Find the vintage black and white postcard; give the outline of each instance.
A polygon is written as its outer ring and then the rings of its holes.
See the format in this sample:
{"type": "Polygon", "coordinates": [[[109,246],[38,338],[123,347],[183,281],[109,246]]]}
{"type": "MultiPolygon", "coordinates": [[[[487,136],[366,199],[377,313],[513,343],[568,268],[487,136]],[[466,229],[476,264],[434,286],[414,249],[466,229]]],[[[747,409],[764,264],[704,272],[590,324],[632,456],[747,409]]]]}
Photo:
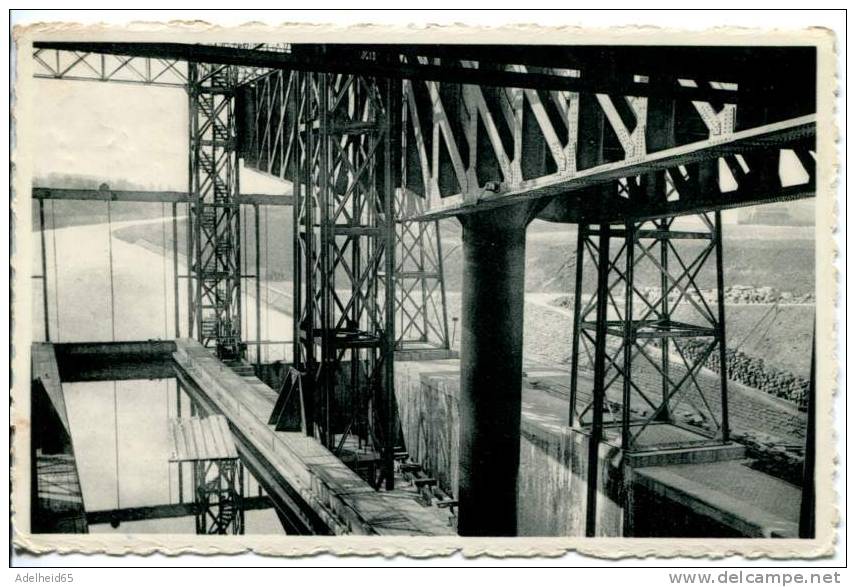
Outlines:
{"type": "Polygon", "coordinates": [[[229,29],[187,22],[122,26],[32,25],[14,30],[13,185],[13,542],[31,552],[357,553],[555,555],[570,549],[599,556],[724,556],[815,557],[832,553],[836,528],[832,403],[836,384],[834,247],[836,154],[834,36],[828,31],[510,28],[252,25],[229,29]]]}

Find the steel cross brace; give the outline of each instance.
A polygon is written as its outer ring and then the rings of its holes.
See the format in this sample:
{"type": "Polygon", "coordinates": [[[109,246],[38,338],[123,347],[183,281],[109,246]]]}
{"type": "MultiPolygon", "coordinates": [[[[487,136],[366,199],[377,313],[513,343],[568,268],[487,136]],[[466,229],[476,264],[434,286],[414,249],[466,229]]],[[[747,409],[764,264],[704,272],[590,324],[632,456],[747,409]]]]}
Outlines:
{"type": "Polygon", "coordinates": [[[395,227],[392,161],[397,148],[395,92],[390,82],[361,77],[293,72],[285,78],[273,76],[268,80],[282,101],[268,107],[268,92],[262,82],[259,102],[271,110],[260,110],[256,120],[267,130],[273,119],[278,130],[263,131],[257,165],[289,175],[295,189],[295,233],[298,240],[295,259],[295,365],[306,378],[305,387],[312,403],[313,432],[330,450],[342,450],[349,437],[383,455],[382,475],[387,487],[392,487],[392,455],[397,436],[392,390],[392,354],[394,350],[395,227]],[[269,144],[278,155],[268,155],[269,144]]]}
{"type": "Polygon", "coordinates": [[[241,341],[241,231],[239,197],[239,186],[234,97],[236,74],[233,68],[190,64],[188,72],[188,89],[190,120],[189,137],[189,191],[192,196],[188,217],[188,258],[191,262],[192,285],[188,289],[188,332],[203,344],[212,348],[224,359],[239,359],[245,350],[241,341]]]}
{"type": "MultiPolygon", "coordinates": [[[[699,285],[699,272],[711,258],[718,259],[714,253],[721,238],[717,213],[713,220],[703,216],[701,224],[708,232],[707,244],[700,250],[692,251],[694,258],[688,265],[684,261],[675,242],[689,242],[679,230],[670,235],[671,220],[627,222],[622,231],[603,225],[596,231],[586,224],[579,226],[579,249],[589,249],[595,266],[601,262],[604,240],[622,240],[617,253],[608,257],[603,283],[595,280],[595,288],[586,307],[578,302],[575,307],[574,354],[572,358],[571,426],[588,426],[582,416],[599,411],[595,399],[581,406],[578,402],[579,371],[584,368],[580,352],[590,355],[589,346],[593,344],[597,361],[599,343],[614,349],[612,355],[603,351],[603,402],[621,403],[622,447],[627,450],[636,449],[635,442],[653,420],[673,421],[672,412],[680,405],[669,401],[686,390],[691,383],[705,408],[700,413],[704,420],[715,422],[719,440],[728,440],[727,430],[722,424],[727,421],[727,402],[722,404],[720,415],[714,413],[698,382],[695,374],[707,358],[707,354],[689,361],[681,349],[681,341],[696,338],[712,341],[712,350],[721,347],[719,316],[713,315],[699,285]],[[644,384],[634,381],[634,358],[643,358],[661,382],[660,400],[651,400],[651,389],[644,389],[644,384]],[[645,270],[659,276],[661,284],[652,301],[648,299],[650,290],[642,291],[636,282],[645,270]],[[669,345],[673,346],[683,364],[684,375],[675,380],[670,374],[669,345]],[[601,319],[591,320],[600,303],[607,303],[607,312],[603,316],[604,339],[602,343],[588,333],[600,329],[601,319]],[[630,416],[638,398],[654,413],[637,422],[630,416]],[[692,316],[678,321],[673,317],[682,302],[692,316]],[[659,361],[653,359],[646,349],[653,340],[659,343],[659,361]],[[616,381],[622,381],[620,397],[608,397],[608,392],[616,381]],[[611,292],[619,286],[624,297],[616,300],[611,292]],[[592,242],[595,235],[601,239],[597,246],[592,242]],[[656,248],[660,253],[659,258],[650,252],[656,248]],[[619,365],[619,356],[623,353],[623,365],[619,365]],[[614,339],[614,343],[607,343],[607,337],[614,339]],[[677,266],[668,260],[678,260],[677,266]]],[[[576,295],[581,301],[586,295],[586,258],[578,249],[576,295]]],[[[711,290],[720,291],[719,277],[711,290]]],[[[722,297],[716,297],[717,309],[723,302],[722,297]]]]}

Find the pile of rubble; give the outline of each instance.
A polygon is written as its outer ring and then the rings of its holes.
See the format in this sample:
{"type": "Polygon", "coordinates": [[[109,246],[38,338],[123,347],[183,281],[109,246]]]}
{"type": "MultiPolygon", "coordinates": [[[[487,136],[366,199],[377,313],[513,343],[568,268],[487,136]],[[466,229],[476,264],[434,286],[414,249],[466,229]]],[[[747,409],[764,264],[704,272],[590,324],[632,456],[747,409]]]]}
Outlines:
{"type": "MultiPolygon", "coordinates": [[[[727,349],[726,354],[727,377],[730,379],[793,403],[801,410],[805,411],[809,384],[808,379],[765,364],[763,359],[748,356],[744,352],[727,349]]],[[[681,342],[681,350],[685,355],[696,358],[707,348],[707,341],[686,340],[681,342]]],[[[710,354],[704,365],[715,372],[719,372],[719,354],[715,352],[710,354]]]]}
{"type": "MultiPolygon", "coordinates": [[[[735,285],[724,288],[724,296],[726,303],[733,304],[803,304],[815,302],[815,297],[813,293],[798,295],[788,292],[784,292],[770,286],[758,287],[743,285],[735,285]]],[[[695,291],[689,292],[684,298],[690,297],[697,301],[702,297],[710,304],[715,304],[717,300],[717,293],[715,289],[701,290],[701,295],[695,291]]],[[[660,299],[660,287],[648,286],[639,289],[639,293],[652,303],[660,299]]],[[[574,303],[574,295],[562,295],[555,298],[551,301],[552,305],[568,309],[573,309],[574,303]]],[[[681,295],[680,291],[675,289],[669,293],[669,302],[676,302],[681,295]]],[[[617,300],[621,295],[617,287],[615,292],[617,300]]]]}
{"type": "MultiPolygon", "coordinates": [[[[724,297],[727,303],[742,304],[767,303],[814,303],[814,293],[809,293],[799,296],[793,294],[789,292],[780,292],[775,288],[767,286],[763,287],[757,287],[741,285],[736,285],[725,288],[724,293],[724,297]]],[[[711,299],[715,301],[717,293],[713,290],[708,290],[704,292],[706,298],[711,299]]]]}
{"type": "Polygon", "coordinates": [[[783,444],[779,439],[760,434],[746,432],[731,434],[734,440],[746,446],[747,450],[747,456],[752,460],[751,467],[799,486],[803,484],[803,472],[805,451],[804,446],[783,444]]]}
{"type": "MultiPolygon", "coordinates": [[[[727,304],[770,304],[779,303],[783,304],[814,303],[814,293],[809,293],[801,295],[796,295],[790,292],[783,292],[769,286],[758,287],[743,285],[735,285],[724,288],[724,298],[727,304]]],[[[659,287],[649,287],[642,288],[641,293],[650,301],[656,301],[660,295],[659,287]]],[[[716,303],[717,293],[715,289],[707,289],[700,292],[708,303],[716,303]]],[[[682,293],[676,289],[669,294],[669,300],[675,302],[682,293]]],[[[689,292],[688,296],[697,300],[702,296],[694,292],[689,292]]]]}
{"type": "Polygon", "coordinates": [[[574,306],[574,295],[562,295],[554,298],[550,301],[550,304],[557,307],[573,310],[574,306]]]}

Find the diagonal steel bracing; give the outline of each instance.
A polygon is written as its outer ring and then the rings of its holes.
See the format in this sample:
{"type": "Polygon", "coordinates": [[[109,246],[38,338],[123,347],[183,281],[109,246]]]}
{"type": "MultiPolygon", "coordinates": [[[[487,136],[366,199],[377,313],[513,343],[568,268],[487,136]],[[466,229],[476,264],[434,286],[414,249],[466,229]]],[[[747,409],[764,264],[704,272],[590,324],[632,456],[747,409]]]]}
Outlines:
{"type": "MultiPolygon", "coordinates": [[[[655,217],[733,207],[776,200],[812,196],[815,188],[814,135],[815,131],[814,104],[790,87],[793,80],[783,76],[737,83],[709,82],[702,71],[696,77],[666,76],[656,82],[677,91],[670,96],[655,96],[636,90],[594,92],[518,87],[487,87],[430,80],[406,80],[404,84],[406,123],[405,188],[420,205],[412,208],[409,218],[432,219],[471,213],[532,199],[558,196],[541,216],[556,221],[577,222],[607,213],[618,216],[655,217]],[[771,88],[792,94],[795,102],[766,116],[738,117],[737,108],[742,92],[749,92],[758,100],[769,102],[775,93],[771,88]],[[659,169],[668,187],[644,199],[630,197],[640,189],[639,178],[659,169]],[[721,100],[713,101],[682,95],[677,89],[713,87],[722,92],[721,100]],[[601,156],[593,159],[586,154],[592,141],[603,144],[601,156]],[[780,163],[796,170],[784,182],[775,171],[780,163]],[[599,192],[591,187],[618,181],[618,191],[599,192]],[[722,164],[705,168],[699,184],[699,161],[718,161],[722,164]],[[657,131],[671,135],[669,140],[651,140],[657,131]]],[[[498,67],[517,74],[562,73],[561,68],[528,68],[520,64],[498,67]]],[[[563,72],[570,79],[587,79],[585,68],[563,72]]],[[[627,81],[655,83],[644,75],[626,73],[627,81]]],[[[476,72],[483,64],[461,61],[458,65],[476,72]]],[[[416,63],[431,64],[426,57],[411,57],[416,63]]]]}
{"type": "Polygon", "coordinates": [[[718,213],[698,216],[691,231],[674,229],[674,218],[645,221],[628,220],[623,224],[579,225],[578,246],[593,252],[588,256],[578,255],[576,294],[580,301],[575,310],[574,346],[571,415],[571,425],[590,429],[599,411],[604,417],[605,437],[632,451],[644,447],[637,442],[649,424],[665,421],[695,428],[699,435],[727,442],[728,436],[724,380],[714,407],[699,383],[697,373],[711,352],[723,351],[724,324],[720,324],[722,276],[717,268],[721,266],[721,227],[718,213]],[[707,341],[706,352],[691,357],[681,349],[687,340],[707,341]],[[595,379],[591,394],[580,391],[580,378],[595,379]],[[597,375],[597,361],[603,361],[602,375],[597,375]],[[602,340],[596,335],[601,322],[604,330],[602,340]],[[602,302],[605,306],[603,317],[596,315],[602,302]],[[605,262],[606,268],[602,273],[594,270],[605,262]]]}
{"type": "Polygon", "coordinates": [[[449,349],[450,345],[440,229],[438,221],[403,221],[397,224],[396,307],[395,314],[396,320],[397,348],[401,350],[424,348],[449,349]]]}
{"type": "Polygon", "coordinates": [[[196,533],[200,535],[214,535],[245,534],[245,516],[243,504],[243,466],[238,459],[217,459],[193,461],[193,480],[195,491],[195,509],[196,533]]]}
{"type": "MultiPolygon", "coordinates": [[[[814,195],[815,78],[816,56],[811,47],[509,47],[489,49],[471,46],[204,45],[149,43],[72,43],[36,42],[33,54],[38,76],[60,79],[126,80],[141,83],[181,84],[186,61],[236,66],[240,84],[259,80],[271,71],[284,87],[286,77],[297,71],[403,80],[403,106],[410,123],[404,125],[405,188],[423,203],[407,210],[407,220],[460,215],[532,199],[559,196],[577,212],[557,216],[555,209],[546,215],[574,222],[598,209],[625,207],[620,198],[591,198],[579,193],[592,186],[633,177],[654,170],[664,170],[679,193],[630,206],[636,218],[711,210],[814,195]],[[720,184],[693,192],[695,162],[718,159],[720,184]],[[797,178],[771,193],[769,181],[758,176],[776,167],[774,162],[785,161],[801,170],[797,178]],[[594,131],[608,134],[608,156],[593,162],[581,154],[594,131]],[[670,126],[676,139],[664,144],[649,141],[649,130],[670,126]],[[738,110],[776,113],[747,120],[737,115],[738,110]],[[789,96],[771,110],[774,96],[789,96]],[[602,75],[606,63],[612,75],[602,75]]],[[[263,141],[266,148],[287,146],[281,126],[273,123],[263,141]]],[[[274,101],[266,112],[274,118],[283,114],[274,101]]]]}
{"type": "Polygon", "coordinates": [[[397,97],[393,82],[357,76],[294,73],[270,79],[272,86],[262,85],[259,115],[264,122],[258,164],[263,168],[267,164],[292,179],[295,195],[295,275],[294,296],[295,336],[294,361],[306,380],[314,433],[328,447],[339,452],[347,445],[374,452],[382,462],[382,476],[388,488],[392,486],[392,454],[397,435],[392,397],[392,355],[394,348],[395,235],[393,163],[396,159],[397,97]],[[276,106],[269,106],[271,93],[278,96],[276,106]],[[272,116],[278,120],[273,127],[268,124],[272,116]]]}
{"type": "Polygon", "coordinates": [[[113,82],[183,88],[188,84],[188,64],[181,59],[166,57],[162,58],[130,55],[113,55],[102,52],[37,48],[33,49],[34,76],[38,78],[86,81],[113,82]]]}
{"type": "MultiPolygon", "coordinates": [[[[441,237],[437,221],[419,222],[409,220],[423,205],[422,201],[406,190],[396,189],[394,215],[399,222],[396,227],[395,312],[398,350],[449,349],[449,340],[441,237]]],[[[245,119],[252,120],[251,129],[244,129],[246,134],[242,154],[248,166],[286,180],[292,180],[292,155],[296,147],[295,136],[288,128],[297,72],[275,71],[244,86],[242,102],[245,119]]],[[[363,164],[351,165],[347,157],[333,162],[339,173],[346,173],[358,178],[369,172],[365,163],[378,153],[366,152],[363,164]]],[[[348,273],[352,279],[357,279],[349,261],[337,254],[334,260],[335,269],[348,273]]],[[[333,212],[347,218],[354,212],[348,208],[349,197],[344,197],[333,212]]],[[[409,116],[405,106],[402,127],[418,126],[418,121],[409,116]]],[[[402,151],[407,149],[413,134],[401,130],[402,151]]],[[[343,312],[345,304],[335,295],[333,301],[343,312]]],[[[334,143],[334,155],[338,155],[342,145],[334,143]]],[[[374,279],[376,274],[368,274],[365,278],[374,279]]],[[[398,177],[400,166],[394,165],[398,177]]],[[[316,120],[313,125],[316,129],[320,123],[316,120]]],[[[335,100],[340,101],[344,96],[338,95],[335,100]]]]}
{"type": "Polygon", "coordinates": [[[237,79],[236,68],[190,64],[188,68],[189,125],[189,191],[191,195],[188,218],[188,255],[191,265],[192,286],[188,288],[188,321],[189,334],[215,350],[222,359],[236,359],[242,355],[241,331],[240,220],[239,187],[234,96],[237,79]]]}

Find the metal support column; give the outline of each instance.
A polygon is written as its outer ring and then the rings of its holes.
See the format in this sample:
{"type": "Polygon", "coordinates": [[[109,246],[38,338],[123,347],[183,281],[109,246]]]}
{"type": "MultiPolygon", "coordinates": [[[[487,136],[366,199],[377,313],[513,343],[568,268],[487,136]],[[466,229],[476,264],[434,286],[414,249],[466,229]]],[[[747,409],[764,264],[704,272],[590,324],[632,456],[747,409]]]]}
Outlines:
{"type": "Polygon", "coordinates": [[[588,237],[588,224],[582,221],[577,227],[577,245],[575,253],[575,279],[572,346],[569,412],[568,421],[569,426],[578,426],[577,407],[580,361],[580,350],[582,295],[584,251],[588,237]]]}
{"type": "Polygon", "coordinates": [[[347,452],[362,451],[365,458],[381,461],[383,482],[392,488],[392,455],[397,436],[393,384],[395,253],[394,205],[396,174],[392,166],[398,161],[400,90],[395,82],[364,77],[309,73],[290,74],[287,84],[290,106],[285,110],[292,140],[291,171],[294,178],[296,238],[294,296],[297,333],[293,362],[306,380],[304,385],[315,436],[345,460],[347,452]]]}
{"type": "Polygon", "coordinates": [[[803,475],[802,496],[800,508],[799,527],[799,538],[814,539],[816,530],[816,499],[815,488],[816,436],[816,328],[813,334],[812,345],[811,365],[807,403],[807,423],[803,475]]]}
{"type": "MultiPolygon", "coordinates": [[[[632,393],[632,387],[630,377],[626,375],[632,372],[633,349],[636,335],[636,324],[634,320],[634,275],[636,228],[636,224],[631,221],[626,221],[624,238],[627,245],[625,252],[624,324],[623,341],[623,364],[622,413],[621,444],[622,450],[627,451],[630,447],[631,430],[630,426],[631,418],[630,408],[632,393]]],[[[623,464],[622,477],[622,486],[623,524],[622,533],[625,537],[633,535],[634,517],[634,502],[633,497],[634,489],[632,468],[626,460],[623,464]]]]}
{"type": "Polygon", "coordinates": [[[622,449],[627,450],[629,446],[630,436],[630,408],[632,387],[630,378],[626,375],[632,372],[633,347],[635,343],[636,329],[634,321],[633,301],[634,297],[634,258],[636,235],[635,222],[629,221],[625,223],[625,285],[624,294],[625,298],[624,313],[623,354],[623,373],[624,371],[622,394],[622,431],[621,435],[622,449]]]}
{"type": "Polygon", "coordinates": [[[173,202],[171,206],[172,247],[173,281],[174,321],[174,334],[176,339],[181,338],[180,326],[179,275],[178,262],[178,239],[177,216],[177,203],[173,202]]]}
{"type": "MultiPolygon", "coordinates": [[[[670,372],[669,363],[669,339],[664,337],[661,341],[660,357],[661,383],[661,399],[659,420],[668,422],[670,418],[669,401],[670,372]]],[[[662,218],[654,224],[663,233],[659,239],[660,259],[660,292],[669,292],[669,255],[668,251],[669,243],[668,232],[672,219],[662,218]]],[[[669,295],[662,295],[660,305],[659,320],[665,322],[671,320],[669,295]]]]}
{"type": "Polygon", "coordinates": [[[45,224],[44,211],[44,200],[38,199],[39,213],[39,226],[40,242],[41,264],[42,298],[43,296],[43,315],[45,335],[45,341],[50,343],[51,339],[50,335],[49,316],[48,293],[47,276],[46,243],[44,229],[45,224]]]}
{"type": "MultiPolygon", "coordinates": [[[[184,503],[184,463],[177,463],[178,491],[178,503],[184,503]]],[[[175,381],[176,387],[176,412],[175,416],[177,420],[182,418],[182,400],[183,388],[180,380],[176,377],[175,381]]]]}
{"type": "MultiPolygon", "coordinates": [[[[401,98],[402,90],[401,81],[386,79],[379,82],[380,88],[383,93],[383,106],[386,115],[383,127],[383,155],[381,193],[382,211],[381,226],[385,235],[384,256],[385,290],[383,296],[385,306],[383,310],[384,322],[383,327],[383,393],[385,426],[382,450],[382,474],[387,491],[394,489],[394,455],[398,432],[397,412],[394,391],[394,353],[396,348],[395,321],[397,278],[396,273],[396,233],[395,200],[397,189],[394,167],[401,159],[401,98]]],[[[448,337],[444,344],[448,348],[448,337]]],[[[442,285],[442,274],[439,281],[442,285]]]]}
{"type": "Polygon", "coordinates": [[[196,501],[196,533],[219,535],[244,533],[243,498],[243,484],[241,478],[241,466],[238,459],[220,459],[216,460],[195,461],[194,466],[194,481],[196,501]]]}
{"type": "Polygon", "coordinates": [[[722,442],[727,443],[730,439],[730,433],[728,399],[728,378],[726,336],[726,319],[724,297],[724,281],[722,235],[721,213],[717,210],[714,214],[714,221],[715,225],[714,234],[716,253],[716,271],[718,306],[717,327],[717,333],[719,357],[721,396],[721,436],[722,442]]]}
{"type": "Polygon", "coordinates": [[[607,316],[608,294],[608,283],[610,264],[610,224],[601,222],[598,231],[599,235],[598,248],[598,277],[596,311],[595,355],[594,362],[594,379],[592,395],[592,424],[590,432],[586,473],[587,485],[586,510],[586,536],[595,537],[599,470],[600,465],[599,450],[603,434],[603,410],[605,397],[607,316]]]}
{"type": "MultiPolygon", "coordinates": [[[[262,338],[261,319],[261,269],[260,258],[261,254],[260,247],[260,214],[259,207],[257,204],[253,206],[254,212],[255,270],[255,302],[256,338],[257,342],[256,347],[256,364],[259,369],[261,366],[261,342],[262,338]]],[[[266,267],[266,271],[270,270],[266,267]]]]}

